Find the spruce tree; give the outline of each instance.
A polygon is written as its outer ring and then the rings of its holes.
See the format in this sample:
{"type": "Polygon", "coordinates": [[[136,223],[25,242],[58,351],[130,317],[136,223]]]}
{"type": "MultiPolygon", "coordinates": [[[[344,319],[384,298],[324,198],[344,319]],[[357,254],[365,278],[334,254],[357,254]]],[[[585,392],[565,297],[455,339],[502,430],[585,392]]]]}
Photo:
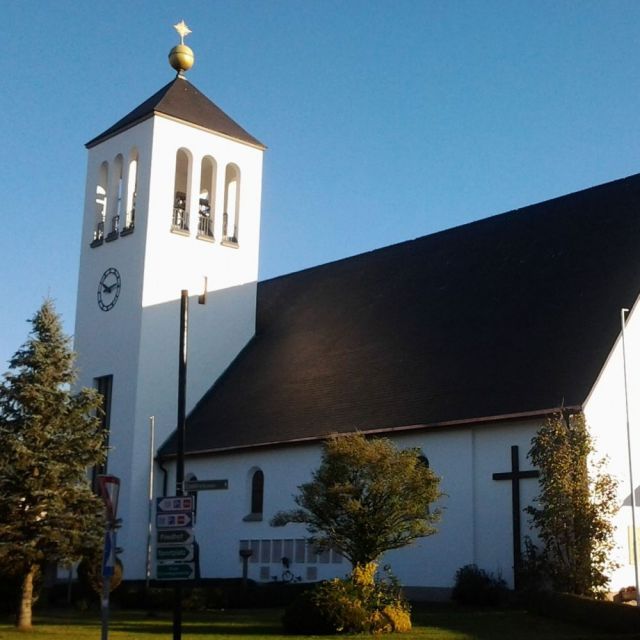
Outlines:
{"type": "Polygon", "coordinates": [[[18,608],[17,627],[31,628],[35,578],[46,563],[68,563],[82,556],[85,551],[99,546],[103,533],[104,511],[101,501],[92,493],[87,470],[105,460],[105,441],[96,412],[101,402],[95,390],[83,389],[76,393],[71,390],[75,380],[74,355],[51,300],[46,300],[30,321],[32,327],[28,339],[9,361],[9,369],[0,385],[0,569],[18,576],[22,585],[18,608]]]}

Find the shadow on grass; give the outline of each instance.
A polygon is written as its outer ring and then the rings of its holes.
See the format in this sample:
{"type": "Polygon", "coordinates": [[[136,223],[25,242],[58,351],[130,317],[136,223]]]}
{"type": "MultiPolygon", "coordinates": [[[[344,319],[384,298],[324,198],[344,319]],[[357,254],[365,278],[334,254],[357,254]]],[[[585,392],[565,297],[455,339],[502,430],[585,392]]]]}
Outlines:
{"type": "MultiPolygon", "coordinates": [[[[261,638],[272,636],[279,636],[283,635],[283,631],[280,626],[254,625],[256,626],[241,627],[222,624],[194,624],[184,623],[182,626],[182,633],[192,635],[217,635],[232,636],[236,635],[245,637],[249,636],[253,636],[261,638]]],[[[163,634],[170,634],[172,630],[172,623],[168,622],[161,625],[157,623],[127,624],[126,623],[110,625],[110,630],[139,634],[148,634],[152,635],[163,634]]]]}
{"type": "MultiPolygon", "coordinates": [[[[283,631],[280,620],[281,610],[232,611],[197,613],[184,613],[182,623],[182,634],[199,635],[247,636],[264,637],[282,635],[283,631]]],[[[123,620],[114,619],[110,625],[111,629],[130,633],[149,634],[170,633],[172,629],[172,620],[170,616],[153,616],[133,621],[128,617],[123,620]]]]}
{"type": "MultiPolygon", "coordinates": [[[[640,634],[626,635],[607,634],[584,626],[575,626],[537,616],[516,608],[489,609],[467,608],[449,604],[416,604],[413,608],[412,618],[414,629],[405,636],[381,636],[386,637],[405,637],[409,640],[427,639],[512,640],[640,640],[640,634]]],[[[182,629],[184,634],[192,637],[225,638],[281,638],[285,636],[280,620],[282,609],[262,609],[258,610],[227,610],[200,612],[184,612],[182,629]]],[[[110,617],[110,630],[134,638],[172,637],[172,615],[170,611],[150,613],[142,611],[113,611],[110,617]]],[[[69,638],[74,638],[73,627],[84,627],[97,634],[100,627],[99,611],[77,612],[61,611],[48,613],[38,616],[37,626],[47,624],[63,627],[70,627],[69,638]]]]}

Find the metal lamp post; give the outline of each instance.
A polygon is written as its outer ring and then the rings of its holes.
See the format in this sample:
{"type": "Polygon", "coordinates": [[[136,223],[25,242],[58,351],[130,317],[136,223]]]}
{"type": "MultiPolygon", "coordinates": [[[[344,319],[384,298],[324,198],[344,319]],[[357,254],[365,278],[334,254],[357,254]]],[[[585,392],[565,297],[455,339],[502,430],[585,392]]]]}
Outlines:
{"type": "MultiPolygon", "coordinates": [[[[179,349],[178,378],[177,440],[176,481],[176,495],[180,496],[185,495],[184,476],[185,441],[186,419],[186,396],[187,374],[188,332],[188,317],[189,297],[188,290],[181,290],[179,349]]],[[[173,633],[173,640],[181,640],[182,610],[182,588],[176,584],[174,592],[173,633]]]]}

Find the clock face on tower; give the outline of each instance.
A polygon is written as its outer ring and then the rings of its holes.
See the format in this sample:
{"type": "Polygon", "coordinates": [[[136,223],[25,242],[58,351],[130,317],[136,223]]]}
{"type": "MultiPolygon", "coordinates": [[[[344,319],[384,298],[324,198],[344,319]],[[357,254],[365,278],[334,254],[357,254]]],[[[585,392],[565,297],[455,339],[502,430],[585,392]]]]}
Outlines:
{"type": "Polygon", "coordinates": [[[99,282],[97,296],[98,305],[104,312],[111,310],[115,305],[119,297],[121,286],[121,278],[117,269],[111,267],[104,272],[99,282]]]}

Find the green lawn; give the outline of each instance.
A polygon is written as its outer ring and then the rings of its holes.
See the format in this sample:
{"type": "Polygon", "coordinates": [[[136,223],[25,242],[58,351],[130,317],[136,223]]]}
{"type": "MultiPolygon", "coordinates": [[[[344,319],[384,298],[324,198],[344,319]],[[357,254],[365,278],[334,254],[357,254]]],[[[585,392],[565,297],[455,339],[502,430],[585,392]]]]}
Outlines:
{"type": "MultiPolygon", "coordinates": [[[[629,639],[640,640],[640,633],[632,636],[606,634],[545,619],[517,610],[470,610],[447,606],[424,606],[415,608],[413,616],[414,628],[411,633],[395,636],[404,640],[580,640],[606,640],[629,639]]],[[[281,610],[236,610],[184,614],[183,640],[254,640],[259,637],[273,640],[293,640],[308,636],[289,636],[282,633],[280,622],[281,610]]],[[[17,632],[7,619],[0,621],[0,640],[21,640],[32,637],[37,639],[96,640],[100,638],[100,622],[98,613],[74,613],[58,611],[36,616],[32,633],[17,632]]],[[[150,616],[141,612],[119,611],[112,615],[109,637],[115,640],[172,640],[171,612],[150,616]]]]}

